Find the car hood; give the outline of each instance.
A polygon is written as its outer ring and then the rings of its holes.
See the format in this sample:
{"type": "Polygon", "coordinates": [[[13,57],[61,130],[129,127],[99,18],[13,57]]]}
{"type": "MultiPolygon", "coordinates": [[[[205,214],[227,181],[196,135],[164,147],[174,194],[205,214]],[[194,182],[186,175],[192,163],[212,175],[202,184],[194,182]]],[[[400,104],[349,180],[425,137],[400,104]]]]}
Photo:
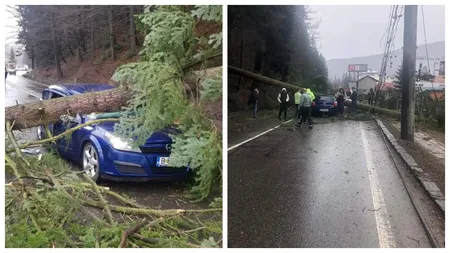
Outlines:
{"type": "MultiPolygon", "coordinates": [[[[159,131],[154,132],[146,141],[143,145],[150,144],[157,144],[162,143],[166,144],[168,143],[172,143],[172,139],[170,138],[169,134],[176,134],[180,132],[176,129],[172,127],[168,127],[164,129],[159,131]]],[[[103,131],[111,133],[111,134],[114,133],[114,128],[115,122],[102,122],[97,125],[97,127],[102,129],[103,131]]]]}

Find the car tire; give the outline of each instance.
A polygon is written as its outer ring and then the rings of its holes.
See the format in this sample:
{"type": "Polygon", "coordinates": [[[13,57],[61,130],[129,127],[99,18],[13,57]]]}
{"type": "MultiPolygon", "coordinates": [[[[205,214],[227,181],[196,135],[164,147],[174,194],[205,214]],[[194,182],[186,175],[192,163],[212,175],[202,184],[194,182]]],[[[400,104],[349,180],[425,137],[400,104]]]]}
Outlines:
{"type": "Polygon", "coordinates": [[[89,177],[95,182],[99,182],[101,178],[100,175],[100,161],[97,148],[96,148],[92,142],[88,141],[83,147],[82,152],[82,170],[84,170],[89,177]]]}

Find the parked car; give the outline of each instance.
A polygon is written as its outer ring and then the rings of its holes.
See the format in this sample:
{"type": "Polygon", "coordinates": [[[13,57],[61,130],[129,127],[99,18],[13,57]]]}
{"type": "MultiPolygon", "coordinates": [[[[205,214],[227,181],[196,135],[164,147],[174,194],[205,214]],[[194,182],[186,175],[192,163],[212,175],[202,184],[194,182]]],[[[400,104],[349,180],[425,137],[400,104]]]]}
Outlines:
{"type": "Polygon", "coordinates": [[[16,70],[14,69],[8,69],[8,74],[12,75],[16,75],[16,70]]]}
{"type": "MultiPolygon", "coordinates": [[[[125,140],[114,133],[114,122],[106,122],[84,127],[73,132],[70,138],[60,138],[53,146],[61,157],[81,164],[83,170],[95,181],[102,179],[125,181],[180,181],[188,178],[190,171],[190,167],[171,167],[170,162],[170,157],[172,140],[168,134],[175,133],[176,129],[169,127],[163,130],[155,132],[143,143],[139,143],[138,148],[134,148],[132,144],[133,140],[125,140]]],[[[53,85],[43,91],[42,100],[46,100],[89,92],[107,90],[115,87],[104,84],[71,84],[69,85],[53,85]]],[[[47,127],[53,136],[60,134],[68,129],[95,119],[97,114],[82,115],[78,114],[67,122],[59,121],[47,127]]],[[[38,138],[42,139],[46,137],[45,127],[41,126],[38,129],[38,138]]]]}
{"type": "Polygon", "coordinates": [[[337,114],[337,103],[336,98],[332,95],[317,95],[315,99],[312,104],[312,115],[315,116],[321,115],[320,116],[326,115],[331,116],[336,116],[337,114]]]}

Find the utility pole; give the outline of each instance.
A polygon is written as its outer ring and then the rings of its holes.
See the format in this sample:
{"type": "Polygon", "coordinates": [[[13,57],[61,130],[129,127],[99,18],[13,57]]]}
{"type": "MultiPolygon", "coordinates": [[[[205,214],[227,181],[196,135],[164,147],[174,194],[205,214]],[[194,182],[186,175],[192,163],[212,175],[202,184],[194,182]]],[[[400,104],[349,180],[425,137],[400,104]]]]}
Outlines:
{"type": "Polygon", "coordinates": [[[414,106],[415,78],[416,55],[417,41],[417,5],[406,5],[404,9],[404,32],[403,55],[403,67],[401,84],[402,86],[402,96],[401,119],[401,139],[414,142],[414,116],[415,110],[414,106]]]}

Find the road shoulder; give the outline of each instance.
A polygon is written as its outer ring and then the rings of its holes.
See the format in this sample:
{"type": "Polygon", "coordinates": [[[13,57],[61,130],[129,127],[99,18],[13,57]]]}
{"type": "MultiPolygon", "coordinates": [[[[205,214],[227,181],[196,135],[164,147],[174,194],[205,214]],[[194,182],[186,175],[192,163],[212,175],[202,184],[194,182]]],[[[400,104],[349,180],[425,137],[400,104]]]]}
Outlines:
{"type": "Polygon", "coordinates": [[[386,119],[377,118],[376,121],[383,133],[406,164],[408,168],[419,181],[429,195],[434,201],[443,213],[445,213],[445,165],[442,167],[441,161],[436,161],[435,157],[416,143],[409,143],[401,141],[402,140],[397,141],[396,137],[399,133],[393,125],[386,119]]]}

